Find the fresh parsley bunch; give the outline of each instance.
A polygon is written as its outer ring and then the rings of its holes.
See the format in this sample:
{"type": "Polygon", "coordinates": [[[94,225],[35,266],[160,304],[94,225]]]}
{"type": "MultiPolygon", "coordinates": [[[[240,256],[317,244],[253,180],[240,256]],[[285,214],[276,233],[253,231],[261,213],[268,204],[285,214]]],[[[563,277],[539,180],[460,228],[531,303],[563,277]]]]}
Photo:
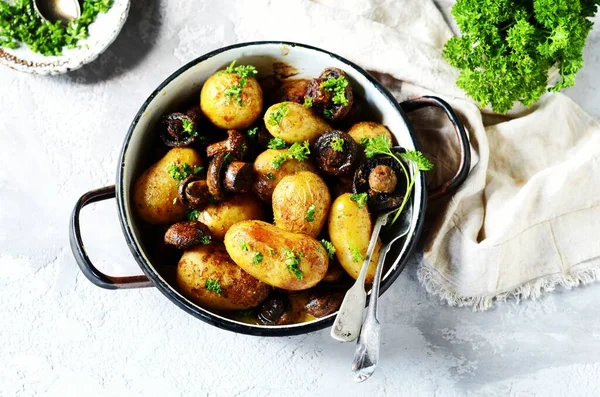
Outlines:
{"type": "Polygon", "coordinates": [[[600,0],[458,0],[452,8],[452,13],[463,35],[449,39],[444,48],[444,58],[452,65],[462,70],[457,82],[458,86],[482,106],[490,104],[495,112],[506,113],[517,100],[528,107],[536,102],[546,90],[555,91],[574,85],[576,73],[583,65],[583,50],[587,36],[594,25],[588,18],[595,14],[600,0]],[[552,86],[548,86],[549,69],[554,66],[559,68],[561,79],[552,86]]]}

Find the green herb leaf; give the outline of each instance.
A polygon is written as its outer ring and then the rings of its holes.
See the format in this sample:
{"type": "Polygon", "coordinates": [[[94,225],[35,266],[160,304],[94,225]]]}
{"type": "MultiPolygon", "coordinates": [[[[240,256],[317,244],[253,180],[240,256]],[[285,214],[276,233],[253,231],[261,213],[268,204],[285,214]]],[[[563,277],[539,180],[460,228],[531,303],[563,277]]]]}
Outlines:
{"type": "Polygon", "coordinates": [[[365,258],[364,257],[360,251],[356,246],[351,244],[349,247],[352,255],[352,261],[356,263],[360,263],[360,262],[364,261],[365,258]]]}
{"type": "Polygon", "coordinates": [[[245,88],[247,84],[249,77],[255,76],[258,72],[254,66],[250,65],[245,65],[235,66],[236,62],[235,59],[225,70],[226,73],[230,73],[238,75],[240,77],[239,81],[234,84],[230,87],[225,90],[225,94],[228,105],[233,98],[239,106],[243,106],[243,101],[241,96],[243,88],[245,88]]]}
{"type": "Polygon", "coordinates": [[[365,154],[367,158],[370,158],[377,154],[387,154],[387,155],[391,154],[391,142],[389,138],[384,135],[371,138],[367,138],[366,143],[364,146],[365,154]]]}
{"type": "Polygon", "coordinates": [[[222,289],[219,281],[214,279],[208,278],[205,283],[205,288],[210,291],[215,293],[215,294],[219,295],[222,293],[222,289]]]}
{"type": "Polygon", "coordinates": [[[197,220],[200,214],[200,211],[195,209],[194,210],[188,211],[186,214],[186,216],[187,220],[192,221],[193,221],[197,220]]]}
{"type": "Polygon", "coordinates": [[[276,109],[272,111],[269,117],[268,123],[273,126],[279,125],[283,118],[288,115],[289,111],[288,106],[288,102],[283,102],[283,103],[279,105],[276,109]]]}
{"type": "Polygon", "coordinates": [[[334,111],[331,109],[327,109],[323,110],[323,115],[328,119],[332,119],[334,114],[334,111]]]}
{"type": "Polygon", "coordinates": [[[344,139],[340,137],[336,137],[331,140],[330,145],[334,151],[339,152],[343,152],[344,143],[345,143],[344,139]]]}
{"type": "Polygon", "coordinates": [[[193,174],[196,175],[202,172],[203,171],[203,167],[195,166],[193,168],[193,174]]]}
{"type": "Polygon", "coordinates": [[[348,82],[343,75],[337,78],[328,78],[325,82],[321,83],[321,87],[327,91],[335,93],[331,101],[336,105],[340,105],[344,106],[348,105],[348,100],[345,96],[345,92],[348,82]]]}
{"type": "Polygon", "coordinates": [[[363,209],[367,203],[368,198],[368,194],[366,193],[360,193],[358,194],[352,194],[351,196],[351,200],[357,202],[359,209],[363,209]]]}
{"type": "Polygon", "coordinates": [[[283,139],[279,138],[273,138],[269,141],[268,148],[271,149],[282,149],[286,148],[286,143],[283,139]]]}
{"type": "Polygon", "coordinates": [[[194,128],[194,123],[188,119],[183,119],[182,121],[182,125],[183,131],[189,135],[194,137],[198,136],[197,130],[196,132],[194,128]]]}
{"type": "Polygon", "coordinates": [[[309,158],[310,153],[309,142],[305,141],[301,144],[298,142],[293,143],[288,150],[288,155],[289,157],[298,161],[303,161],[309,158]]]}
{"type": "Polygon", "coordinates": [[[274,180],[277,178],[270,172],[266,174],[266,177],[270,180],[274,180]]]}
{"type": "Polygon", "coordinates": [[[243,310],[238,310],[237,313],[239,317],[246,318],[251,318],[255,316],[256,314],[256,310],[254,309],[247,309],[243,310]]]}
{"type": "Polygon", "coordinates": [[[204,245],[208,245],[210,244],[212,239],[210,235],[206,235],[201,238],[201,243],[204,245]]]}
{"type": "Polygon", "coordinates": [[[184,163],[180,166],[174,163],[167,167],[167,172],[172,178],[180,181],[186,178],[190,175],[196,173],[197,168],[200,168],[200,172],[203,169],[200,167],[196,167],[192,168],[188,163],[184,163]]]}
{"type": "Polygon", "coordinates": [[[248,137],[253,139],[257,137],[258,129],[258,127],[254,127],[256,128],[248,129],[246,133],[248,137]]]}
{"type": "Polygon", "coordinates": [[[301,253],[295,253],[294,251],[287,248],[282,248],[286,259],[284,263],[286,264],[287,270],[291,272],[297,279],[302,280],[303,278],[303,272],[299,269],[300,261],[303,256],[301,253]]]}
{"type": "Polygon", "coordinates": [[[416,165],[419,170],[424,171],[428,171],[434,169],[434,164],[424,156],[421,152],[417,151],[407,151],[403,153],[402,152],[401,157],[406,160],[411,161],[416,165]]]}
{"type": "Polygon", "coordinates": [[[249,251],[250,249],[250,247],[248,243],[249,242],[243,241],[241,242],[240,243],[240,249],[244,251],[249,251]]]}
{"type": "Polygon", "coordinates": [[[306,96],[305,95],[303,106],[307,108],[312,108],[313,104],[313,100],[312,97],[306,96]]]}
{"type": "Polygon", "coordinates": [[[252,260],[253,264],[256,265],[263,261],[263,256],[260,252],[256,252],[252,260]]]}
{"type": "Polygon", "coordinates": [[[317,205],[313,204],[311,205],[310,205],[306,212],[305,217],[306,220],[310,222],[314,221],[315,219],[315,214],[316,206],[317,205]]]}
{"type": "Polygon", "coordinates": [[[272,165],[275,170],[279,170],[283,163],[288,160],[288,155],[286,154],[282,154],[284,155],[280,155],[273,160],[272,165]]]}
{"type": "Polygon", "coordinates": [[[333,244],[330,242],[324,239],[323,238],[320,242],[325,249],[328,255],[329,259],[333,259],[335,254],[336,250],[333,244]]]}

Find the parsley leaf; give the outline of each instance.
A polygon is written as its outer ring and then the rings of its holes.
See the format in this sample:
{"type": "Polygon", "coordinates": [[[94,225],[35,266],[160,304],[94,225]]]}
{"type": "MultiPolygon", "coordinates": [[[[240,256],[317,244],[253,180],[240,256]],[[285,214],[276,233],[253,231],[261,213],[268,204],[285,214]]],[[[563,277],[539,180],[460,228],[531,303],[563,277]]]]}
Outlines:
{"type": "Polygon", "coordinates": [[[284,162],[288,160],[288,156],[287,154],[283,154],[281,155],[280,155],[273,160],[272,165],[275,170],[279,170],[283,164],[284,162]]]}
{"type": "Polygon", "coordinates": [[[331,101],[336,105],[340,105],[344,106],[348,105],[348,100],[345,96],[345,92],[348,82],[344,76],[340,76],[337,78],[329,77],[325,82],[321,83],[321,87],[327,91],[335,93],[331,101]]]}
{"type": "Polygon", "coordinates": [[[219,295],[222,293],[222,289],[219,281],[214,279],[208,278],[205,283],[205,287],[206,289],[219,295]]]}
{"type": "Polygon", "coordinates": [[[235,74],[240,77],[239,81],[234,84],[230,87],[225,90],[225,95],[227,99],[227,103],[230,103],[231,99],[235,99],[236,103],[240,106],[243,106],[243,101],[241,96],[243,88],[247,86],[248,78],[255,76],[258,72],[254,66],[250,65],[243,65],[235,66],[237,60],[234,60],[225,70],[226,73],[235,74]]]}
{"type": "Polygon", "coordinates": [[[256,252],[252,260],[253,264],[256,265],[263,261],[263,257],[262,253],[258,252],[256,252]]]}
{"type": "Polygon", "coordinates": [[[307,108],[311,108],[313,105],[313,101],[312,97],[306,96],[305,95],[303,106],[307,108]]]}
{"type": "Polygon", "coordinates": [[[327,109],[323,110],[323,114],[326,118],[330,119],[333,118],[334,112],[332,109],[327,109]]]}
{"type": "Polygon", "coordinates": [[[306,220],[310,222],[314,221],[315,219],[315,214],[316,206],[317,205],[313,204],[311,205],[310,205],[306,212],[305,217],[306,220]]]}
{"type": "Polygon", "coordinates": [[[283,247],[283,251],[286,259],[284,263],[286,264],[287,270],[291,272],[297,279],[302,280],[303,278],[303,272],[299,268],[300,262],[300,258],[304,256],[300,253],[296,253],[292,250],[283,247]]]}
{"type": "Polygon", "coordinates": [[[269,118],[268,123],[273,126],[279,125],[283,118],[289,114],[288,103],[289,102],[284,102],[281,104],[275,109],[271,112],[269,118]]]}
{"type": "Polygon", "coordinates": [[[345,142],[343,138],[339,137],[336,137],[331,140],[330,145],[334,151],[339,152],[343,152],[343,147],[345,142]]]}
{"type": "Polygon", "coordinates": [[[297,142],[293,143],[290,147],[288,151],[288,156],[298,161],[303,161],[307,159],[310,154],[309,143],[308,141],[304,141],[302,144],[297,142]]]}
{"type": "Polygon", "coordinates": [[[286,148],[286,143],[283,139],[279,138],[274,138],[270,140],[268,146],[269,149],[282,149],[286,148]]]}
{"type": "Polygon", "coordinates": [[[402,152],[401,157],[406,160],[411,161],[416,164],[417,168],[422,171],[428,171],[434,169],[434,164],[428,159],[419,151],[407,151],[403,153],[402,152]]]}
{"type": "Polygon", "coordinates": [[[244,251],[249,251],[250,249],[250,247],[248,243],[249,242],[243,241],[241,242],[240,243],[240,249],[244,251]]]}
{"type": "Polygon", "coordinates": [[[258,129],[258,127],[254,127],[256,128],[248,129],[246,133],[249,138],[253,138],[252,139],[257,137],[258,129]]]}
{"type": "Polygon", "coordinates": [[[198,136],[198,132],[194,130],[194,123],[188,119],[183,118],[185,119],[182,120],[182,125],[183,131],[189,135],[194,137],[198,136]]]}
{"type": "Polygon", "coordinates": [[[333,259],[335,254],[336,250],[333,244],[330,242],[324,239],[323,238],[320,242],[325,249],[328,255],[329,259],[333,259]]]}
{"type": "Polygon", "coordinates": [[[211,243],[212,237],[210,235],[206,235],[201,238],[201,243],[204,245],[208,245],[211,243]]]}
{"type": "Polygon", "coordinates": [[[352,255],[352,261],[356,263],[358,263],[364,261],[365,258],[364,257],[360,251],[356,246],[351,244],[349,247],[352,255]]]}
{"type": "Polygon", "coordinates": [[[368,194],[366,193],[360,193],[358,194],[352,194],[350,198],[352,202],[353,201],[357,202],[359,209],[363,209],[367,203],[368,198],[368,194]]]}
{"type": "Polygon", "coordinates": [[[186,178],[190,175],[195,174],[202,171],[202,167],[196,167],[192,168],[188,163],[184,163],[180,166],[174,163],[167,167],[167,172],[172,178],[180,181],[186,178]]]}
{"type": "Polygon", "coordinates": [[[266,174],[266,177],[270,180],[274,180],[277,178],[270,172],[266,174]]]}
{"type": "Polygon", "coordinates": [[[186,216],[187,220],[192,221],[193,221],[197,220],[200,214],[200,211],[195,209],[186,213],[186,216]]]}

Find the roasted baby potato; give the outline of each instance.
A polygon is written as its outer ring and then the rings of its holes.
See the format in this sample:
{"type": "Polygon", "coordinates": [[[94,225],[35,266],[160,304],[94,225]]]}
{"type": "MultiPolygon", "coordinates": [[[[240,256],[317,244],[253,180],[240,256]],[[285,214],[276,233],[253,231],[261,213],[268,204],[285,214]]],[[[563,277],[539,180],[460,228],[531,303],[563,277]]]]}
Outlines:
{"type": "Polygon", "coordinates": [[[214,125],[222,129],[241,129],[246,128],[253,124],[261,115],[263,103],[263,95],[261,87],[254,77],[245,77],[246,85],[241,89],[240,82],[242,78],[236,73],[224,71],[219,71],[209,77],[202,88],[200,96],[200,106],[203,113],[214,125]],[[239,90],[239,95],[230,95],[233,87],[239,90]]]}
{"type": "Polygon", "coordinates": [[[265,213],[262,202],[252,193],[243,194],[235,195],[229,200],[209,205],[199,212],[197,220],[206,225],[209,229],[213,240],[219,241],[223,241],[225,234],[233,224],[245,220],[263,220],[265,213]]]}
{"type": "Polygon", "coordinates": [[[331,128],[325,121],[309,109],[300,104],[293,102],[283,102],[271,106],[267,110],[264,116],[264,121],[267,128],[274,137],[284,139],[287,143],[302,142],[307,140],[312,143],[324,132],[331,128]]]}
{"type": "Polygon", "coordinates": [[[289,232],[306,234],[313,237],[317,237],[324,225],[330,208],[331,199],[327,184],[316,174],[305,170],[283,178],[275,188],[273,192],[272,199],[274,222],[277,227],[289,232]]]}
{"type": "MultiPolygon", "coordinates": [[[[366,253],[370,239],[373,227],[366,204],[361,209],[358,203],[351,200],[352,194],[346,193],[336,198],[332,205],[329,216],[328,229],[331,241],[336,249],[336,257],[342,266],[350,276],[356,279],[360,272],[366,253]]],[[[366,278],[366,283],[372,283],[382,241],[378,240],[369,266],[366,278]]]]}
{"type": "Polygon", "coordinates": [[[306,171],[317,172],[315,167],[311,161],[298,161],[294,159],[288,159],[276,170],[273,164],[275,160],[280,157],[287,155],[287,149],[278,150],[268,149],[260,154],[256,159],[254,163],[255,177],[252,189],[258,196],[262,200],[266,202],[271,202],[271,198],[273,191],[283,177],[294,174],[301,171],[306,171]]]}
{"type": "Polygon", "coordinates": [[[326,251],[317,240],[307,235],[288,232],[282,230],[266,222],[252,220],[240,222],[232,226],[225,235],[225,246],[232,260],[245,271],[263,282],[272,286],[288,290],[304,290],[316,285],[324,276],[327,271],[329,261],[326,251]]]}
{"type": "Polygon", "coordinates": [[[371,138],[380,136],[385,135],[393,143],[393,138],[391,133],[384,125],[373,122],[363,121],[355,124],[348,130],[348,134],[353,138],[356,143],[360,145],[362,138],[371,138]]]}
{"type": "Polygon", "coordinates": [[[144,172],[138,179],[134,187],[133,196],[134,206],[137,214],[145,221],[151,224],[163,225],[175,223],[185,218],[186,208],[178,197],[179,176],[185,171],[192,172],[193,168],[202,166],[203,162],[201,156],[192,148],[173,148],[161,159],[144,172]]]}
{"type": "Polygon", "coordinates": [[[205,308],[221,310],[249,309],[257,306],[269,295],[270,287],[251,276],[233,262],[222,244],[218,243],[214,244],[198,246],[185,252],[179,261],[176,272],[176,279],[180,289],[186,297],[205,308]]]}

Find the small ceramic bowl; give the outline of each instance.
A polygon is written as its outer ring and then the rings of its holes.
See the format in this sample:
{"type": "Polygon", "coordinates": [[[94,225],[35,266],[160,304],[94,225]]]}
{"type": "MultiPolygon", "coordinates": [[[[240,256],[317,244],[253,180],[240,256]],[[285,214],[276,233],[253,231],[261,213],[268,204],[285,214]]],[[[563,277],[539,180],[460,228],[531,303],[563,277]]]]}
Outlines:
{"type": "Polygon", "coordinates": [[[128,16],[130,5],[130,0],[114,0],[111,8],[105,13],[98,14],[97,18],[89,27],[89,37],[78,42],[78,48],[64,49],[62,56],[44,56],[29,49],[27,45],[22,44],[16,49],[11,49],[0,47],[0,63],[18,71],[42,75],[52,75],[65,73],[79,68],[88,63],[92,62],[112,44],[120,32],[128,16]]]}
{"type": "Polygon", "coordinates": [[[174,282],[152,257],[150,242],[141,237],[149,227],[135,215],[132,199],[132,191],[136,180],[148,165],[148,153],[152,151],[154,126],[163,114],[189,98],[199,95],[200,88],[210,75],[226,67],[235,59],[240,64],[253,64],[259,71],[258,78],[280,74],[283,69],[294,72],[294,78],[315,78],[328,66],[344,70],[355,92],[362,97],[378,121],[389,128],[399,145],[410,150],[417,149],[414,133],[404,113],[430,106],[439,107],[445,112],[453,124],[461,142],[462,165],[454,178],[446,183],[439,189],[427,192],[423,174],[418,175],[413,191],[411,228],[407,236],[396,243],[386,257],[386,271],[383,277],[380,293],[384,292],[400,274],[409,256],[415,248],[424,219],[427,196],[438,196],[457,187],[467,176],[470,164],[469,146],[465,130],[459,118],[445,102],[435,97],[416,98],[399,104],[385,87],[367,72],[355,64],[339,56],[321,49],[300,44],[284,42],[254,42],[238,44],[220,49],[200,57],[179,69],[158,86],[142,106],[134,119],[126,136],[118,165],[116,185],[106,187],[86,193],[78,201],[72,214],[70,225],[70,239],[72,251],[83,273],[97,286],[109,289],[156,287],[172,302],[192,315],[214,326],[240,333],[268,336],[279,336],[305,333],[331,326],[336,313],[304,323],[274,326],[248,324],[230,319],[197,305],[181,293],[174,282]],[[125,238],[134,257],[143,271],[144,275],[124,277],[106,276],[92,264],[84,249],[79,222],[80,211],[85,205],[98,201],[116,197],[119,215],[125,238]]]}

